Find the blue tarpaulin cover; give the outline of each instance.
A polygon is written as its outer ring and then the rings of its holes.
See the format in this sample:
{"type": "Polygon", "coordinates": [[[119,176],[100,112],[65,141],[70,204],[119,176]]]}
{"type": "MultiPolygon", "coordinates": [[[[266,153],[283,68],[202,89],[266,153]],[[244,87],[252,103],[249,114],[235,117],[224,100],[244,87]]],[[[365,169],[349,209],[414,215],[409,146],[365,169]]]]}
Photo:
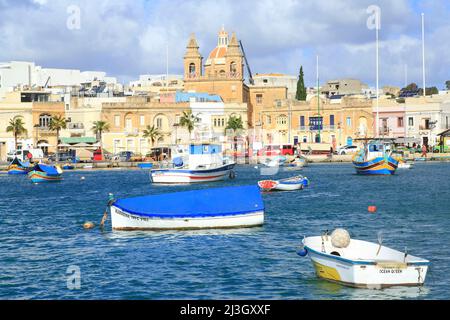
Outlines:
{"type": "Polygon", "coordinates": [[[57,170],[54,166],[50,166],[41,164],[37,164],[33,169],[33,170],[38,171],[44,172],[49,176],[56,176],[60,175],[57,170]]]}
{"type": "Polygon", "coordinates": [[[149,217],[170,218],[190,218],[221,216],[229,216],[250,213],[264,210],[264,204],[262,200],[261,194],[258,186],[240,186],[236,187],[230,187],[189,191],[124,199],[119,199],[113,205],[125,212],[136,215],[149,217]]]}

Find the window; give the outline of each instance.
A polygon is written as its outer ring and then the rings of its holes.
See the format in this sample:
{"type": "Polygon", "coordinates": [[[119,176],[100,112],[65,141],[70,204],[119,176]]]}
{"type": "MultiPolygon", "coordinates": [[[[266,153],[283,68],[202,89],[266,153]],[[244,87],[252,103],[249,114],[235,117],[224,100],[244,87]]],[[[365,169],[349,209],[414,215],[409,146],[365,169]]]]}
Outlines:
{"type": "Polygon", "coordinates": [[[181,119],[180,115],[176,115],[175,119],[175,123],[178,124],[180,123],[180,119],[181,119]]]}
{"type": "Polygon", "coordinates": [[[214,119],[214,127],[217,127],[217,119],[214,119]]]}
{"type": "Polygon", "coordinates": [[[268,83],[268,79],[263,79],[263,83],[267,84],[268,83]]]}
{"type": "Polygon", "coordinates": [[[397,126],[400,128],[404,127],[404,121],[403,117],[399,117],[397,123],[398,121],[397,126]]]}
{"type": "Polygon", "coordinates": [[[163,123],[162,118],[157,118],[156,121],[156,125],[158,129],[161,129],[163,125],[163,123]]]}
{"type": "Polygon", "coordinates": [[[143,126],[145,125],[145,117],[146,116],[142,115],[140,117],[140,125],[143,126]]]}
{"type": "Polygon", "coordinates": [[[134,151],[134,139],[127,139],[127,151],[134,151]]]}
{"type": "Polygon", "coordinates": [[[282,105],[282,103],[279,99],[276,103],[277,107],[281,107],[282,105]]]}
{"type": "Polygon", "coordinates": [[[132,127],[132,120],[131,118],[127,118],[125,121],[126,123],[126,127],[127,129],[131,129],[132,127]]]}
{"type": "Polygon", "coordinates": [[[287,118],[287,116],[285,115],[280,115],[277,119],[277,125],[286,125],[288,121],[287,118]]]}
{"type": "Polygon", "coordinates": [[[305,116],[300,116],[300,127],[305,127],[305,116]]]}
{"type": "Polygon", "coordinates": [[[271,121],[271,116],[268,115],[266,119],[267,120],[267,124],[269,124],[269,126],[272,122],[271,121]]]}
{"type": "Polygon", "coordinates": [[[430,129],[430,119],[425,119],[425,128],[426,130],[430,129]]]}
{"type": "Polygon", "coordinates": [[[330,115],[330,126],[334,126],[335,124],[335,119],[334,115],[330,115]]]}
{"type": "Polygon", "coordinates": [[[303,136],[303,140],[302,138],[303,143],[307,143],[308,139],[307,140],[307,136],[303,136]]]}
{"type": "Polygon", "coordinates": [[[310,130],[314,131],[317,130],[323,130],[323,117],[311,117],[310,116],[309,121],[310,130]]]}
{"type": "Polygon", "coordinates": [[[40,115],[39,120],[39,127],[42,128],[48,128],[50,124],[52,118],[53,117],[47,114],[43,114],[45,115],[40,115]]]}
{"type": "Polygon", "coordinates": [[[408,120],[408,124],[410,127],[414,126],[414,118],[413,117],[409,117],[408,120]]]}
{"type": "Polygon", "coordinates": [[[191,63],[189,66],[189,74],[191,75],[195,75],[196,71],[196,68],[194,63],[191,63]]]}
{"type": "Polygon", "coordinates": [[[263,95],[261,94],[257,94],[256,97],[256,103],[258,104],[262,104],[263,100],[263,95]]]}
{"type": "Polygon", "coordinates": [[[120,125],[120,117],[119,115],[115,115],[114,118],[114,123],[116,127],[119,127],[120,125]]]}
{"type": "Polygon", "coordinates": [[[221,120],[221,126],[224,127],[225,125],[225,120],[223,117],[221,120]]]}
{"type": "Polygon", "coordinates": [[[236,64],[234,61],[232,63],[231,61],[230,67],[230,71],[231,75],[235,75],[237,71],[236,64]]]}
{"type": "Polygon", "coordinates": [[[113,144],[114,153],[118,153],[120,149],[121,141],[120,139],[114,139],[113,144]]]}
{"type": "Polygon", "coordinates": [[[446,118],[446,129],[449,129],[449,119],[447,115],[446,118]]]}
{"type": "Polygon", "coordinates": [[[347,117],[346,122],[347,126],[350,127],[352,126],[352,121],[351,117],[347,117]]]}

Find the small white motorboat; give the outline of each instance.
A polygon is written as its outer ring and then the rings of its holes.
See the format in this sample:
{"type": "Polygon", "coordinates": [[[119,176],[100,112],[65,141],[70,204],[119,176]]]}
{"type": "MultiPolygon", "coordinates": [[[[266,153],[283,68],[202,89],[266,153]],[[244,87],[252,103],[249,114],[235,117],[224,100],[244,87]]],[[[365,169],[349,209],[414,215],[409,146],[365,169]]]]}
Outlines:
{"type": "Polygon", "coordinates": [[[301,256],[309,255],[318,277],[352,287],[378,289],[395,286],[420,286],[424,284],[430,261],[411,255],[406,251],[402,252],[391,249],[382,245],[382,241],[379,236],[379,244],[359,240],[351,239],[347,231],[343,229],[336,229],[331,236],[325,234],[321,236],[303,238],[303,248],[297,253],[301,256]]]}
{"type": "Polygon", "coordinates": [[[398,169],[412,169],[414,164],[414,163],[407,161],[400,161],[398,165],[398,169]]]}
{"type": "Polygon", "coordinates": [[[306,159],[302,158],[296,158],[293,162],[287,163],[284,164],[283,167],[285,171],[301,170],[306,164],[306,159]]]}
{"type": "Polygon", "coordinates": [[[276,180],[263,180],[258,182],[258,186],[264,191],[268,192],[269,191],[291,191],[300,190],[309,185],[309,181],[306,177],[300,176],[296,176],[290,178],[274,181],[276,180]]]}
{"type": "Polygon", "coordinates": [[[180,230],[226,228],[243,228],[261,226],[264,222],[264,205],[259,188],[255,186],[241,186],[189,191],[116,200],[110,199],[112,229],[123,231],[146,230],[180,230]]]}

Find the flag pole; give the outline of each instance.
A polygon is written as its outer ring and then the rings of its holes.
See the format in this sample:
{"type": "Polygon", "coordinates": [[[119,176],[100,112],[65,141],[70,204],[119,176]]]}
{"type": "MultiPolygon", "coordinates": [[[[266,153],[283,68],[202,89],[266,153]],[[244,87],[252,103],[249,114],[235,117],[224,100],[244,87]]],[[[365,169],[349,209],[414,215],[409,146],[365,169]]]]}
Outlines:
{"type": "Polygon", "coordinates": [[[380,20],[379,13],[377,10],[376,15],[376,66],[376,135],[378,138],[379,134],[379,34],[380,20]]]}
{"type": "Polygon", "coordinates": [[[319,55],[317,55],[316,58],[316,64],[317,82],[317,94],[318,112],[318,142],[321,143],[321,131],[320,112],[320,91],[319,72],[319,55]]]}
{"type": "Polygon", "coordinates": [[[424,17],[424,13],[421,14],[422,18],[422,60],[423,78],[423,95],[425,98],[426,94],[426,83],[425,64],[425,38],[424,23],[425,25],[424,17]]]}

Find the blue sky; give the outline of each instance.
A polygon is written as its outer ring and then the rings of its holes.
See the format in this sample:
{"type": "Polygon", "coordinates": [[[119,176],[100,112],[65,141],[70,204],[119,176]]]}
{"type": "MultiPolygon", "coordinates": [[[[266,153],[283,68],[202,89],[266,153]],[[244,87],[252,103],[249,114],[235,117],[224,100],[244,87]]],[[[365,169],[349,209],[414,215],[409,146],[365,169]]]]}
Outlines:
{"type": "Polygon", "coordinates": [[[101,0],[97,1],[81,0],[0,0],[0,61],[20,60],[33,61],[45,67],[66,68],[104,71],[122,81],[137,79],[140,74],[165,73],[167,43],[169,47],[170,73],[182,73],[182,59],[190,33],[196,33],[202,55],[206,58],[215,46],[218,32],[222,25],[230,32],[235,31],[244,44],[253,73],[281,72],[296,75],[301,64],[304,68],[307,85],[314,85],[316,53],[320,56],[320,72],[322,81],[346,77],[360,79],[370,85],[375,84],[375,32],[366,27],[367,7],[373,4],[381,7],[380,56],[380,70],[381,84],[403,86],[405,79],[405,64],[408,70],[408,82],[421,83],[421,12],[426,13],[427,85],[443,88],[445,81],[450,79],[450,2],[446,0],[333,0],[316,1],[312,0],[170,0],[101,0]],[[66,12],[70,5],[76,5],[80,11],[80,29],[69,30],[66,25],[71,13],[66,12]]]}

